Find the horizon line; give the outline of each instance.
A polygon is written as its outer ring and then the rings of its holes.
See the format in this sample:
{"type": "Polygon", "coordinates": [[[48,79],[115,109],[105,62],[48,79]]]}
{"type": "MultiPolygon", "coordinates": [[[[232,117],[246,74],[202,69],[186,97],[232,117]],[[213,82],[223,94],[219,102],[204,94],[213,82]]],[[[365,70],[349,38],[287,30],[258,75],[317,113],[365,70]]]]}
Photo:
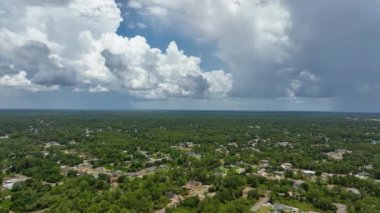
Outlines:
{"type": "Polygon", "coordinates": [[[99,109],[93,108],[95,109],[87,108],[0,108],[0,112],[13,111],[41,111],[39,112],[48,111],[68,111],[72,112],[79,111],[95,112],[93,111],[104,112],[230,112],[234,113],[238,112],[245,113],[327,113],[348,114],[380,114],[380,111],[336,111],[330,110],[332,111],[327,111],[320,110],[322,111],[304,110],[238,110],[224,109],[226,110],[218,109],[99,109]]]}

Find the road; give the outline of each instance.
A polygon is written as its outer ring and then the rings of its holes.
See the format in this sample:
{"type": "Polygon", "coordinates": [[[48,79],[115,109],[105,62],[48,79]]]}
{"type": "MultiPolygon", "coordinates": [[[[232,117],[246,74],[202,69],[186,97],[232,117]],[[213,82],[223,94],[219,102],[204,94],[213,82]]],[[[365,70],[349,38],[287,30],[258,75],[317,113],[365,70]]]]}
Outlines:
{"type": "Polygon", "coordinates": [[[251,212],[255,212],[259,210],[262,206],[264,204],[268,202],[269,200],[269,196],[264,196],[266,197],[261,197],[250,209],[251,212]]]}

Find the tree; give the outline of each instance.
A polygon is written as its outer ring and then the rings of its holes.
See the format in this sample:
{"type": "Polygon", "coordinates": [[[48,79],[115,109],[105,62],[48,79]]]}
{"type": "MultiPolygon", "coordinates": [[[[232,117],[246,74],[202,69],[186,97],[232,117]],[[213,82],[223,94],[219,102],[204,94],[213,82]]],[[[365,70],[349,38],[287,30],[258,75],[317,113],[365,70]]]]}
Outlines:
{"type": "Polygon", "coordinates": [[[252,199],[256,199],[255,200],[259,198],[260,197],[260,193],[255,189],[251,189],[248,193],[248,198],[252,199]]]}

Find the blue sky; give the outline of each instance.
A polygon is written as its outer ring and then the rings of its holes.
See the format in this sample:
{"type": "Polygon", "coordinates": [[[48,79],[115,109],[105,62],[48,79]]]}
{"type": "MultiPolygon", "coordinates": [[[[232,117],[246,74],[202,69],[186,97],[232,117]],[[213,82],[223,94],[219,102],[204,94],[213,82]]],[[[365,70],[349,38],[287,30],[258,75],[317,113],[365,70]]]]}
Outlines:
{"type": "Polygon", "coordinates": [[[206,60],[202,60],[201,66],[206,69],[213,69],[224,68],[225,64],[215,55],[216,49],[214,42],[201,43],[197,42],[190,37],[188,37],[175,29],[163,30],[150,26],[143,29],[139,29],[138,27],[133,28],[128,25],[139,23],[147,24],[148,21],[142,17],[135,11],[129,8],[128,7],[128,2],[124,0],[119,0],[115,2],[117,2],[123,14],[123,20],[120,25],[117,31],[117,34],[129,37],[142,36],[146,38],[151,46],[164,50],[171,41],[175,41],[180,48],[184,51],[186,55],[190,55],[200,57],[206,60]]]}
{"type": "Polygon", "coordinates": [[[238,110],[339,111],[378,112],[380,105],[380,61],[376,59],[380,54],[380,15],[376,10],[380,5],[379,1],[334,1],[246,0],[75,0],[14,0],[11,5],[8,1],[0,2],[0,108],[90,109],[135,109],[238,110]]]}

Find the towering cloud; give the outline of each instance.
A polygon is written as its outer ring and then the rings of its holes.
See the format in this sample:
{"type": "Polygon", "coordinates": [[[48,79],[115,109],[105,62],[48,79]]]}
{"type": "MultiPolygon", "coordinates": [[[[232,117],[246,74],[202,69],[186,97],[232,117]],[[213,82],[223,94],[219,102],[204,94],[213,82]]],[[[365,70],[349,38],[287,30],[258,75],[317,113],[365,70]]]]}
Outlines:
{"type": "Polygon", "coordinates": [[[226,95],[232,87],[232,76],[221,70],[207,71],[200,69],[200,58],[185,55],[183,51],[179,50],[175,42],[170,43],[165,52],[151,47],[143,37],[128,38],[115,34],[122,20],[120,11],[116,3],[112,0],[66,0],[62,1],[34,0],[15,0],[11,2],[5,1],[0,2],[0,87],[21,90],[32,91],[55,90],[66,87],[77,91],[104,92],[112,90],[143,98],[180,98],[187,97],[198,98],[221,97],[226,95]]]}
{"type": "Polygon", "coordinates": [[[309,80],[301,77],[301,72],[310,72],[312,71],[298,70],[286,65],[291,56],[293,45],[289,35],[292,25],[291,14],[282,1],[230,0],[226,1],[194,0],[177,1],[173,0],[133,0],[128,3],[129,7],[152,22],[152,26],[159,26],[164,27],[179,26],[184,35],[189,35],[201,42],[216,42],[217,50],[216,55],[223,61],[228,64],[235,77],[236,81],[232,96],[270,97],[293,95],[309,80]]]}
{"type": "Polygon", "coordinates": [[[150,20],[152,26],[168,29],[179,26],[183,36],[189,36],[199,42],[216,43],[217,55],[227,65],[234,76],[235,83],[231,95],[246,97],[279,97],[298,98],[302,97],[321,98],[334,98],[341,109],[350,110],[367,110],[366,107],[374,109],[380,105],[380,100],[376,94],[380,94],[378,83],[380,76],[380,61],[375,59],[380,53],[380,43],[378,43],[380,15],[375,9],[380,7],[380,2],[372,0],[367,2],[357,1],[333,1],[328,3],[323,1],[239,0],[227,0],[223,1],[207,0],[130,0],[127,5],[145,20],[150,20]]]}

